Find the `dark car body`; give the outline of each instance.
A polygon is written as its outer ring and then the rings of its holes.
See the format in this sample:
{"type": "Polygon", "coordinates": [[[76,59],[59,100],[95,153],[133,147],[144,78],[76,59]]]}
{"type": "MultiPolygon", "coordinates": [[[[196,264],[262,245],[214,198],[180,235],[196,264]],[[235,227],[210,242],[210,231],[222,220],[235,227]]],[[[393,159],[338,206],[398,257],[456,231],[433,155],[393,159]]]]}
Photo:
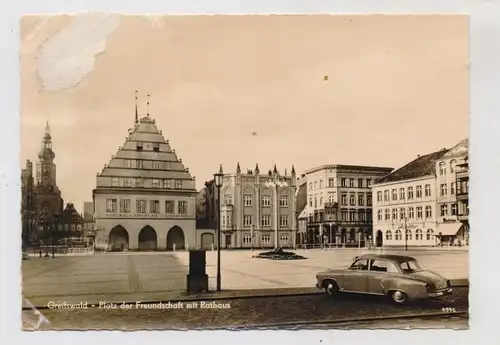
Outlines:
{"type": "Polygon", "coordinates": [[[343,292],[391,296],[396,303],[403,303],[410,300],[426,299],[441,297],[452,293],[450,281],[433,271],[423,269],[415,258],[407,256],[376,254],[368,254],[356,257],[351,265],[346,269],[328,270],[317,273],[316,278],[316,286],[325,290],[330,296],[338,292],[343,292]]]}

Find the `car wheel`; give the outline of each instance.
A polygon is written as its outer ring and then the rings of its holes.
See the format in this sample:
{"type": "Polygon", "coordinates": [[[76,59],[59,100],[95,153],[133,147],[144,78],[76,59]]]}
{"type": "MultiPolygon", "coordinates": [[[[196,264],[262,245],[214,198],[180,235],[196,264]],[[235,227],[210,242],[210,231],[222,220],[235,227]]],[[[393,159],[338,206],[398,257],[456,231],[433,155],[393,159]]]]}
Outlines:
{"type": "Polygon", "coordinates": [[[408,298],[407,299],[407,294],[399,290],[395,290],[397,291],[392,291],[391,296],[392,299],[394,303],[399,304],[403,304],[407,302],[408,298]]]}
{"type": "Polygon", "coordinates": [[[324,285],[325,292],[330,296],[333,297],[337,295],[338,295],[339,290],[337,285],[335,281],[327,280],[329,281],[325,281],[323,285],[324,285]]]}

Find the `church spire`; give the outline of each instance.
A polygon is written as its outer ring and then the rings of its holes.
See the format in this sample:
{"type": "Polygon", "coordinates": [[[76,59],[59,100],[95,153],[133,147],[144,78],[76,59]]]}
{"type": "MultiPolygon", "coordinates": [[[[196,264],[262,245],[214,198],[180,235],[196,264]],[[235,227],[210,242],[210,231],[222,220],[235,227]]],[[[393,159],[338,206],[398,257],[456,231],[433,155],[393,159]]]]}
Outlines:
{"type": "Polygon", "coordinates": [[[138,121],[138,103],[137,105],[138,99],[138,90],[135,90],[135,122],[137,125],[138,121]]]}
{"type": "Polygon", "coordinates": [[[236,173],[239,174],[241,173],[241,170],[239,162],[238,161],[237,166],[236,173]]]}
{"type": "Polygon", "coordinates": [[[147,94],[147,105],[146,103],[147,107],[147,115],[149,118],[150,113],[149,112],[150,98],[150,94],[147,94]]]}
{"type": "Polygon", "coordinates": [[[48,118],[47,118],[46,122],[45,131],[45,135],[50,135],[50,128],[48,118]]]}

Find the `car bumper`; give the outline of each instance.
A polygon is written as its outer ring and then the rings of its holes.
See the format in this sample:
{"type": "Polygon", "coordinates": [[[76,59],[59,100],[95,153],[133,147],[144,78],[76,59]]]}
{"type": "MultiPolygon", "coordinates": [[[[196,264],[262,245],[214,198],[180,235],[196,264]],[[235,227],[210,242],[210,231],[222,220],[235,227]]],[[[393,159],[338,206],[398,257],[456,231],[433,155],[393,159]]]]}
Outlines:
{"type": "Polygon", "coordinates": [[[428,297],[433,298],[437,298],[452,294],[452,289],[453,288],[449,287],[448,288],[441,290],[430,292],[428,293],[428,297]]]}

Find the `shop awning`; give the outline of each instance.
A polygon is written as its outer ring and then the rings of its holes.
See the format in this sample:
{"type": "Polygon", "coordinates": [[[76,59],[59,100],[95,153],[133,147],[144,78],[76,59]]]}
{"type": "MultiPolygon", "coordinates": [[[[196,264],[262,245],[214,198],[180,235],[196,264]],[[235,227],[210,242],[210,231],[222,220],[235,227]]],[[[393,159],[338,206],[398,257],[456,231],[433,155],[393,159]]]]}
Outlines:
{"type": "Polygon", "coordinates": [[[455,222],[453,223],[446,223],[440,224],[437,228],[436,233],[437,235],[441,234],[443,236],[453,236],[457,234],[457,233],[463,225],[461,222],[455,222]]]}

